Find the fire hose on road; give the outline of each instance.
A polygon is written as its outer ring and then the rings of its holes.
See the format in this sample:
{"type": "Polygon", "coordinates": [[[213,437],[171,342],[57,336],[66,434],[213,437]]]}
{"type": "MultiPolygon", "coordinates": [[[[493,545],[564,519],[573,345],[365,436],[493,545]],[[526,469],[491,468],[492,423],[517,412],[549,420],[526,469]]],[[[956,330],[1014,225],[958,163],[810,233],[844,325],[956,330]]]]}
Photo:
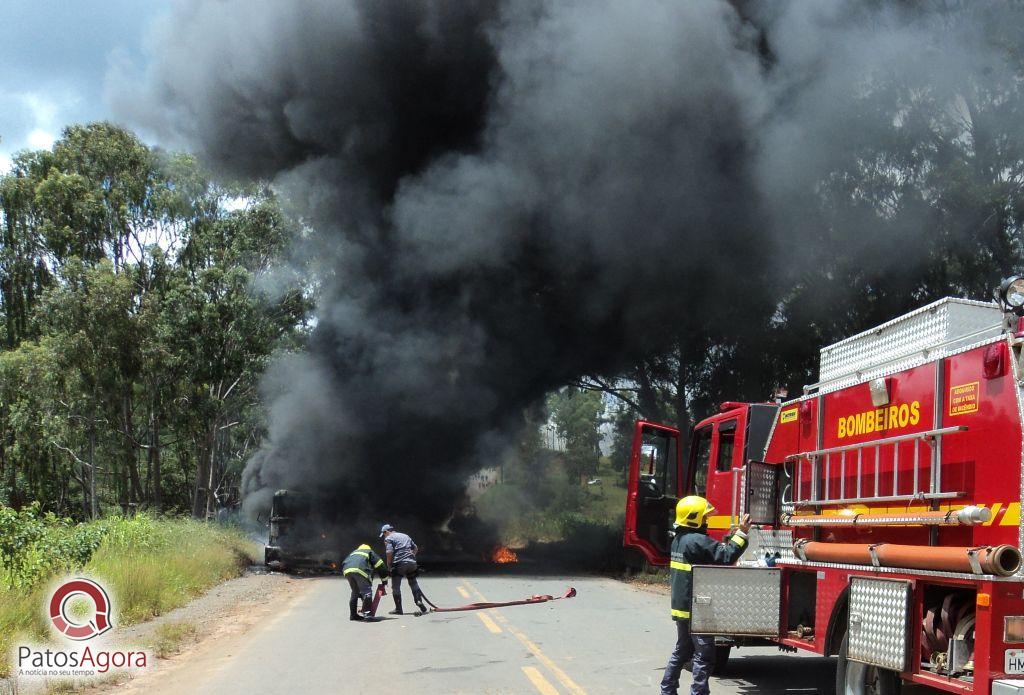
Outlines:
{"type": "Polygon", "coordinates": [[[572,598],[577,595],[576,589],[570,586],[562,596],[542,595],[535,595],[526,599],[502,602],[479,602],[466,604],[462,606],[446,608],[436,606],[429,598],[424,595],[423,599],[431,608],[435,612],[452,612],[478,610],[511,606],[518,605],[528,605],[544,603],[557,600],[572,598]]]}

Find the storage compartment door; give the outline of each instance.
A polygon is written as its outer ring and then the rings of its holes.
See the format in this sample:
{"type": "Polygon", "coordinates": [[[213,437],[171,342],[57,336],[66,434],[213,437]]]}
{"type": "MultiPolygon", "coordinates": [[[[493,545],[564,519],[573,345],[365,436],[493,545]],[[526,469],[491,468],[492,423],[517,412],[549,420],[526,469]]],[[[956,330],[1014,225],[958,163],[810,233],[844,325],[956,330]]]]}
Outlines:
{"type": "Polygon", "coordinates": [[[907,671],[911,585],[910,581],[880,579],[853,575],[850,579],[849,630],[848,659],[899,672],[907,671]]]}
{"type": "Polygon", "coordinates": [[[764,525],[779,526],[779,477],[780,465],[751,460],[747,462],[744,478],[745,486],[745,512],[750,515],[752,524],[759,526],[764,525]]]}
{"type": "Polygon", "coordinates": [[[696,634],[772,637],[778,637],[780,629],[781,591],[781,568],[718,566],[694,566],[693,571],[693,594],[691,614],[691,631],[696,634]]]}

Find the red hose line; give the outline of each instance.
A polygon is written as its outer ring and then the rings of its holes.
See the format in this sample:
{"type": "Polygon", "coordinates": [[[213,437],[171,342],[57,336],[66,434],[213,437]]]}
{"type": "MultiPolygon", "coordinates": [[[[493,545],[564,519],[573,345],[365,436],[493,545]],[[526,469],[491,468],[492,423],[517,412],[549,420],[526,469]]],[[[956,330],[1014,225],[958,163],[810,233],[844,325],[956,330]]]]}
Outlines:
{"type": "Polygon", "coordinates": [[[526,599],[502,602],[478,602],[456,607],[437,607],[425,594],[422,599],[432,608],[432,612],[452,612],[478,610],[518,605],[528,605],[544,603],[557,600],[572,598],[577,595],[575,588],[569,587],[563,595],[557,597],[550,595],[536,595],[526,599]]]}

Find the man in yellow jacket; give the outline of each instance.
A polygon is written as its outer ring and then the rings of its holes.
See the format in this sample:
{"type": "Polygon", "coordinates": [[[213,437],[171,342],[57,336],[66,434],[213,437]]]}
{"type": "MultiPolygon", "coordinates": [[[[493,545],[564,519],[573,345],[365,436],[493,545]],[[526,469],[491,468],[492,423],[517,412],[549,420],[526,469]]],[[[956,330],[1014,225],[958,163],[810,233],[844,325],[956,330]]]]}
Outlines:
{"type": "Polygon", "coordinates": [[[709,695],[708,679],[714,666],[715,644],[713,636],[692,635],[690,631],[690,617],[692,597],[692,565],[731,565],[740,557],[747,545],[747,533],[750,527],[750,515],[744,515],[738,528],[722,544],[707,536],[708,518],[716,509],[704,498],[696,495],[681,498],[676,507],[675,534],[671,548],[670,576],[672,593],[671,613],[677,628],[677,642],[664,673],[661,689],[662,695],[677,695],[681,671],[686,661],[693,659],[691,695],[709,695]]]}
{"type": "Polygon", "coordinates": [[[367,544],[363,544],[347,556],[343,563],[343,575],[348,579],[351,590],[351,595],[349,603],[350,611],[350,620],[356,621],[363,620],[369,614],[372,601],[371,593],[371,578],[374,573],[378,573],[383,583],[387,582],[387,569],[383,560],[367,544]],[[356,611],[358,599],[362,597],[362,614],[356,611]]]}

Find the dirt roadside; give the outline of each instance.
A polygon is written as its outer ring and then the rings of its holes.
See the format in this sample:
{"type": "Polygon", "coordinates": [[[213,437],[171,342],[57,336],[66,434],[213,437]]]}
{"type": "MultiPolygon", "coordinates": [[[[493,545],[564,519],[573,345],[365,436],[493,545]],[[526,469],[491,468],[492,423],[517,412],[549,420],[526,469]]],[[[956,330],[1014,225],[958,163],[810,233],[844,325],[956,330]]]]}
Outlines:
{"type": "Polygon", "coordinates": [[[84,692],[89,694],[151,692],[181,692],[180,684],[174,684],[174,672],[184,664],[196,666],[196,662],[218,662],[230,657],[233,640],[244,635],[255,625],[265,622],[286,611],[311,586],[310,578],[265,571],[263,567],[253,567],[242,576],[219,584],[188,604],[144,623],[115,629],[115,643],[126,648],[145,648],[154,656],[149,669],[140,673],[84,682],[26,682],[18,685],[8,682],[6,689],[0,686],[0,693],[84,692]],[[215,642],[217,650],[209,649],[215,642]]]}
{"type": "Polygon", "coordinates": [[[130,678],[89,687],[87,693],[181,692],[181,684],[175,681],[174,674],[183,666],[210,668],[231,657],[234,640],[244,635],[257,624],[263,623],[286,611],[310,586],[310,578],[265,571],[262,567],[255,567],[244,576],[221,584],[189,604],[147,623],[125,628],[123,639],[125,643],[146,645],[152,649],[157,647],[161,634],[174,624],[183,624],[196,629],[187,631],[189,636],[170,653],[156,659],[154,668],[130,678]],[[209,649],[216,642],[217,650],[209,649]]]}

